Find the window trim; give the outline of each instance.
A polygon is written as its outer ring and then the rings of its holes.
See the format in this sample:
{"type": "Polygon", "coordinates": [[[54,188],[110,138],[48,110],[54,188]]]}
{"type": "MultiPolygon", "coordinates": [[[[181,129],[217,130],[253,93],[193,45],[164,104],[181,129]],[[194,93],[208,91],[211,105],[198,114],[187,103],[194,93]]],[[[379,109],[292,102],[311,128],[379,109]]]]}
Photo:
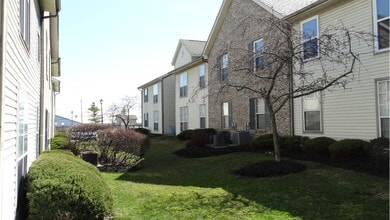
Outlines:
{"type": "Polygon", "coordinates": [[[31,38],[30,40],[31,30],[31,0],[20,0],[19,3],[19,30],[20,36],[25,46],[28,51],[30,50],[30,44],[31,38]]]}
{"type": "Polygon", "coordinates": [[[320,126],[320,130],[306,130],[306,123],[305,112],[311,112],[309,111],[305,111],[304,103],[306,96],[303,96],[301,100],[302,112],[302,130],[304,134],[323,134],[323,109],[322,96],[322,92],[316,92],[309,95],[316,94],[317,94],[318,103],[319,105],[318,110],[320,114],[320,120],[319,118],[320,126]]]}
{"type": "Polygon", "coordinates": [[[388,78],[381,78],[383,79],[379,79],[375,80],[375,91],[376,103],[377,121],[377,135],[378,137],[382,137],[382,130],[381,117],[379,104],[380,100],[379,95],[379,83],[383,82],[390,81],[390,79],[388,78]]]}
{"type": "Polygon", "coordinates": [[[374,43],[374,50],[377,54],[378,53],[386,51],[390,51],[390,47],[385,48],[381,49],[379,49],[379,43],[378,36],[379,38],[378,29],[378,22],[388,19],[390,19],[390,16],[385,18],[383,18],[378,21],[377,16],[378,18],[377,11],[377,0],[373,0],[373,15],[373,25],[375,38],[374,43]]]}
{"type": "Polygon", "coordinates": [[[158,96],[159,92],[158,89],[159,91],[158,85],[157,83],[153,85],[153,103],[158,103],[158,96]]]}
{"type": "Polygon", "coordinates": [[[220,76],[220,80],[222,81],[226,81],[227,79],[228,70],[229,64],[229,56],[227,52],[221,55],[221,61],[220,76]]]}
{"type": "Polygon", "coordinates": [[[232,118],[232,103],[229,101],[225,102],[222,102],[221,107],[222,108],[221,111],[221,128],[224,129],[231,129],[233,127],[232,118]],[[226,103],[227,107],[227,115],[225,115],[224,108],[226,103]],[[225,126],[225,120],[227,120],[228,124],[228,126],[225,126]]]}
{"type": "Polygon", "coordinates": [[[199,126],[200,128],[204,128],[208,127],[206,125],[206,120],[207,116],[206,118],[207,112],[207,105],[205,104],[200,104],[199,107],[199,126]],[[202,126],[202,119],[204,119],[204,126],[202,126]]]}
{"type": "Polygon", "coordinates": [[[266,109],[265,102],[264,98],[255,98],[255,125],[254,125],[256,130],[267,130],[266,119],[266,109]],[[262,116],[264,119],[264,128],[261,128],[257,125],[259,125],[258,120],[258,116],[262,116]],[[259,100],[262,100],[263,113],[260,113],[259,110],[259,100]]]}
{"type": "Polygon", "coordinates": [[[188,95],[188,73],[186,72],[182,72],[179,76],[179,96],[180,98],[185,97],[189,96],[188,95]]]}
{"type": "Polygon", "coordinates": [[[188,118],[189,120],[188,116],[189,118],[188,106],[183,106],[179,108],[180,116],[180,132],[185,131],[183,130],[188,130],[188,118]],[[185,113],[183,116],[182,113],[185,113]]]}
{"type": "Polygon", "coordinates": [[[159,115],[159,111],[153,111],[153,130],[155,131],[159,131],[159,117],[160,119],[159,115]]]}
{"type": "Polygon", "coordinates": [[[264,39],[263,38],[259,39],[253,42],[253,57],[254,55],[253,60],[254,69],[255,71],[262,70],[264,69],[265,61],[264,48],[265,50],[264,39]],[[257,65],[257,61],[256,63],[258,57],[264,57],[263,68],[258,68],[257,65]],[[256,43],[259,43],[257,42],[261,42],[263,43],[263,47],[261,53],[258,53],[256,50],[256,43]]]}
{"type": "Polygon", "coordinates": [[[148,88],[145,88],[143,93],[145,93],[143,95],[144,99],[144,103],[147,103],[148,101],[148,88]]]}
{"type": "Polygon", "coordinates": [[[319,40],[320,36],[319,27],[319,17],[320,16],[317,15],[313,16],[300,22],[300,27],[301,37],[300,35],[301,40],[302,50],[301,54],[302,60],[306,62],[312,60],[316,59],[320,57],[320,49],[319,40]],[[316,35],[317,41],[317,56],[311,57],[307,59],[305,59],[305,57],[304,43],[314,39],[316,38],[310,38],[309,40],[305,40],[303,37],[304,33],[303,29],[303,25],[308,22],[314,19],[315,19],[316,19],[317,37],[316,35]]]}
{"type": "Polygon", "coordinates": [[[201,64],[199,67],[199,87],[201,88],[205,88],[206,86],[206,77],[205,79],[206,71],[206,66],[205,64],[201,64]]]}

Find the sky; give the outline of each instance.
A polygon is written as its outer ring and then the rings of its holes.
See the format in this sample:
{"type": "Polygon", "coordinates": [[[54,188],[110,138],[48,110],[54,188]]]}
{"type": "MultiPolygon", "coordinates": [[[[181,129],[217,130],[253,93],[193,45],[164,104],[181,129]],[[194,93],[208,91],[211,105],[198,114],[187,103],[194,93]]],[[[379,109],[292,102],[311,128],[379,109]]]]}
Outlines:
{"type": "MultiPolygon", "coordinates": [[[[223,0],[68,0],[62,0],[59,20],[61,69],[61,90],[57,97],[56,114],[68,118],[87,123],[89,118],[88,109],[94,101],[99,108],[101,99],[104,114],[111,104],[119,104],[125,96],[140,96],[141,92],[136,88],[172,70],[171,62],[178,43],[180,39],[207,40],[223,0]]],[[[141,113],[140,106],[131,113],[138,116],[139,122],[141,113]]],[[[108,122],[107,116],[104,122],[108,122]]]]}

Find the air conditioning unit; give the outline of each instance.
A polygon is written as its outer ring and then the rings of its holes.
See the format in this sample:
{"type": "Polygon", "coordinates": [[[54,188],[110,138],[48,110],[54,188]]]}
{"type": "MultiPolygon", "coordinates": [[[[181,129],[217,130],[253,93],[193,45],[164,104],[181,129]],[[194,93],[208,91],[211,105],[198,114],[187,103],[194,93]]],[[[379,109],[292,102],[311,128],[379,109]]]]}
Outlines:
{"type": "Polygon", "coordinates": [[[233,132],[232,135],[232,140],[233,144],[238,145],[246,145],[250,144],[251,138],[250,133],[247,131],[239,131],[237,132],[233,132]]]}

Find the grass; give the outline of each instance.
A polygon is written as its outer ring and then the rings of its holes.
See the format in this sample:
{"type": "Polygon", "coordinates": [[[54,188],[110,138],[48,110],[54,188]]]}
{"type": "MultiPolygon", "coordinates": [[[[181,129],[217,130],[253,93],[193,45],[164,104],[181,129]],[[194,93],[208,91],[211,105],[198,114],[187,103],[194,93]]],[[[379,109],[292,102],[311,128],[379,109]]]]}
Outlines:
{"type": "Polygon", "coordinates": [[[273,160],[270,156],[245,152],[228,154],[214,157],[191,159],[180,157],[171,153],[185,146],[183,142],[154,138],[150,149],[147,154],[141,170],[127,173],[103,173],[114,195],[114,219],[121,219],[377,219],[389,219],[389,179],[328,166],[311,162],[303,162],[308,168],[303,172],[280,177],[260,178],[243,178],[230,173],[246,165],[266,160],[273,160]]]}

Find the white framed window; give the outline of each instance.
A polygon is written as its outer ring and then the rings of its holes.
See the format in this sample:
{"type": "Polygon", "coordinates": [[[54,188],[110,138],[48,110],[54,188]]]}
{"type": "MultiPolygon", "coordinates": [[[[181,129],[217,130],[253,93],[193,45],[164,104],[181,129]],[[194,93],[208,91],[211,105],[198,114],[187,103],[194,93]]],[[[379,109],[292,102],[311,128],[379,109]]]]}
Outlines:
{"type": "Polygon", "coordinates": [[[179,79],[180,95],[180,97],[187,97],[188,93],[188,77],[187,72],[184,72],[180,74],[179,79]]]}
{"type": "Polygon", "coordinates": [[[206,104],[202,104],[200,105],[199,106],[199,114],[200,124],[200,128],[206,128],[206,104]]]}
{"type": "Polygon", "coordinates": [[[231,102],[226,102],[222,103],[222,127],[223,129],[227,129],[232,127],[232,111],[231,102]]]}
{"type": "Polygon", "coordinates": [[[229,61],[228,53],[223,54],[220,58],[220,70],[219,79],[223,81],[227,80],[228,75],[228,71],[229,61]]]}
{"type": "Polygon", "coordinates": [[[307,60],[319,57],[319,33],[318,20],[318,16],[313,17],[301,22],[301,34],[302,50],[302,55],[304,60],[307,60]]]}
{"type": "Polygon", "coordinates": [[[266,129],[266,119],[265,121],[266,110],[264,100],[263,98],[258,98],[254,100],[256,100],[255,109],[256,119],[255,117],[256,123],[255,121],[256,127],[256,129],[266,129]]]}
{"type": "Polygon", "coordinates": [[[27,47],[28,48],[29,48],[30,40],[30,0],[20,0],[20,9],[19,13],[20,23],[20,33],[27,47]]]}
{"type": "Polygon", "coordinates": [[[381,137],[385,137],[389,138],[389,126],[390,116],[389,101],[389,97],[390,89],[389,91],[390,85],[389,80],[384,80],[380,81],[377,81],[377,97],[378,121],[380,136],[381,137]]]}
{"type": "Polygon", "coordinates": [[[205,64],[203,64],[199,66],[199,87],[201,88],[205,88],[206,85],[205,76],[206,69],[205,64]]]}
{"type": "Polygon", "coordinates": [[[390,19],[389,12],[389,0],[373,0],[373,10],[374,10],[373,14],[374,18],[373,17],[374,23],[374,33],[376,37],[375,46],[376,50],[379,51],[389,50],[389,23],[390,19]]]}
{"type": "Polygon", "coordinates": [[[158,111],[154,111],[153,113],[154,127],[154,131],[158,131],[159,130],[158,126],[159,128],[159,113],[158,111]]]}
{"type": "Polygon", "coordinates": [[[254,69],[256,70],[260,70],[264,69],[265,62],[264,49],[264,43],[263,39],[259,39],[259,40],[253,42],[254,63],[254,69]]]}
{"type": "Polygon", "coordinates": [[[188,107],[186,106],[184,107],[180,107],[180,131],[188,130],[188,107]]]}
{"type": "Polygon", "coordinates": [[[144,102],[148,102],[148,88],[145,88],[143,92],[144,94],[143,93],[144,97],[144,102]]]}
{"type": "Polygon", "coordinates": [[[144,113],[144,127],[148,128],[149,126],[149,114],[148,113],[144,113]]]}
{"type": "Polygon", "coordinates": [[[303,108],[303,119],[304,131],[309,132],[321,132],[322,130],[322,119],[321,94],[320,92],[316,92],[309,95],[305,96],[302,98],[303,108]]]}
{"type": "Polygon", "coordinates": [[[153,103],[158,103],[158,84],[154,84],[153,87],[153,103]]]}

